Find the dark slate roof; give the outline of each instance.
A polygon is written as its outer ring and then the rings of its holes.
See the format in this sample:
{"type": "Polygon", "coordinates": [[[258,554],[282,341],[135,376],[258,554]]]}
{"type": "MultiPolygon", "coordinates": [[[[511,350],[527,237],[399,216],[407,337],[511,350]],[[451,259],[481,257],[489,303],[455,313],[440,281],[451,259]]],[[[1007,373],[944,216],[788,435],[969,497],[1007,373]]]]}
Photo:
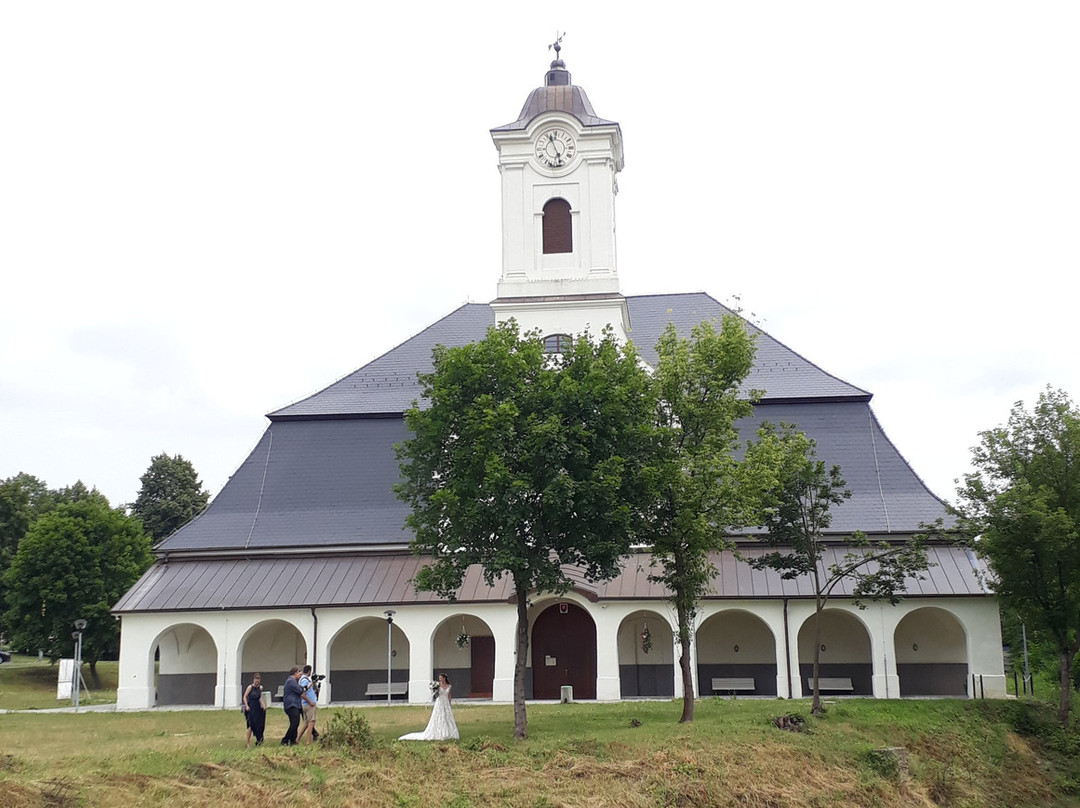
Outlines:
{"type": "Polygon", "coordinates": [[[828,532],[846,534],[858,530],[868,533],[910,533],[939,517],[947,519],[944,505],[929,490],[886,436],[868,403],[859,401],[814,401],[759,404],[755,409],[755,416],[740,423],[740,436],[744,442],[751,440],[762,420],[774,425],[791,424],[816,441],[817,458],[829,466],[838,465],[853,497],[830,510],[834,520],[828,532]]]}
{"type": "MultiPolygon", "coordinates": [[[[401,416],[382,418],[290,420],[272,423],[257,446],[202,515],[157,546],[160,553],[218,550],[262,551],[298,547],[323,548],[406,544],[412,536],[402,528],[408,509],[391,491],[399,472],[392,446],[407,436],[401,416]]],[[[818,443],[818,457],[829,465],[838,464],[854,496],[833,510],[832,532],[909,533],[946,513],[943,504],[930,492],[884,434],[867,401],[783,402],[757,405],[754,416],[739,425],[742,438],[749,441],[761,421],[795,424],[818,443]]]]}
{"type": "Polygon", "coordinates": [[[416,373],[431,371],[431,349],[438,344],[455,347],[482,339],[488,326],[495,323],[493,311],[487,304],[465,304],[405,342],[312,396],[268,414],[271,420],[341,415],[399,413],[410,407],[420,394],[416,373]]]}
{"type": "MultiPolygon", "coordinates": [[[[431,350],[435,345],[458,346],[483,338],[487,327],[495,323],[494,313],[488,304],[466,304],[402,344],[312,396],[270,413],[268,417],[274,421],[299,418],[396,413],[402,413],[421,395],[415,374],[431,370],[431,350]]],[[[768,400],[825,398],[870,400],[871,394],[827,373],[766,333],[748,324],[759,335],[754,369],[746,381],[747,388],[764,389],[768,400]]],[[[664,328],[671,321],[683,336],[689,336],[692,327],[703,320],[717,320],[731,311],[705,293],[627,297],[631,328],[631,338],[646,362],[656,363],[655,347],[664,328]]]]}
{"type": "MultiPolygon", "coordinates": [[[[322,548],[370,547],[406,544],[412,536],[402,527],[408,510],[392,493],[399,474],[392,446],[407,436],[400,413],[421,395],[415,373],[430,370],[434,344],[459,345],[481,338],[495,317],[487,304],[466,304],[411,339],[311,397],[270,414],[271,423],[259,444],[201,516],[158,545],[158,552],[231,551],[271,551],[306,546],[322,548]]],[[[839,464],[854,496],[834,510],[833,532],[905,533],[946,514],[943,505],[923,484],[882,431],[869,405],[870,394],[825,372],[761,331],[755,368],[746,384],[767,391],[753,417],[741,425],[742,438],[748,441],[761,421],[795,424],[818,442],[818,457],[829,465],[839,464]]],[[[684,336],[699,321],[718,318],[729,310],[704,293],[628,298],[632,335],[646,361],[656,362],[654,347],[663,328],[671,321],[684,336]]]]}
{"type": "MultiPolygon", "coordinates": [[[[747,327],[757,334],[757,348],[753,370],[744,383],[747,388],[766,391],[763,400],[806,399],[818,398],[870,400],[871,394],[826,372],[757,327],[747,322],[747,327]]],[[[630,297],[627,301],[631,327],[630,336],[643,359],[652,365],[658,360],[655,347],[668,323],[674,324],[680,335],[688,338],[693,327],[705,320],[718,323],[722,316],[734,313],[704,292],[630,297]]]]}
{"type": "MultiPolygon", "coordinates": [[[[411,554],[334,556],[326,558],[203,559],[157,562],[113,608],[116,613],[167,611],[424,604],[443,600],[429,592],[417,593],[410,583],[425,559],[411,554]]],[[[814,594],[808,578],[784,580],[773,570],[758,571],[739,561],[729,551],[713,557],[716,570],[710,600],[767,598],[812,598],[814,594]]],[[[906,594],[919,597],[986,595],[977,573],[985,574],[986,566],[971,553],[956,547],[930,547],[931,566],[923,580],[907,579],[906,594]]],[[[607,583],[590,583],[579,578],[575,588],[591,600],[658,600],[668,596],[664,586],[648,581],[649,561],[647,554],[628,557],[619,576],[607,583]]],[[[514,593],[507,578],[499,579],[494,587],[486,586],[478,567],[471,568],[456,596],[461,603],[508,602],[514,593]]],[[[839,560],[846,548],[838,547],[827,552],[826,564],[839,560]]],[[[850,583],[836,587],[835,597],[851,597],[850,583]]],[[[754,555],[763,551],[751,547],[741,552],[754,555]]]]}
{"type": "Polygon", "coordinates": [[[203,513],[157,546],[160,552],[191,550],[262,550],[309,546],[325,547],[405,543],[412,537],[402,528],[407,510],[391,490],[398,477],[398,464],[392,447],[408,435],[401,417],[386,418],[296,421],[270,424],[257,446],[203,513]]]}

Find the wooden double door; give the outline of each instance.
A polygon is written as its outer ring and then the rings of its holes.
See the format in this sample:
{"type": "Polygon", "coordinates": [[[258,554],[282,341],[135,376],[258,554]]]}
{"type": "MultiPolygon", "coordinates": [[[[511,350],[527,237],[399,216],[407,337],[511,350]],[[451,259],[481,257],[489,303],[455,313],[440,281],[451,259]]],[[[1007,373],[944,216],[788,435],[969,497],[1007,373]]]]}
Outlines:
{"type": "Polygon", "coordinates": [[[531,654],[533,681],[533,699],[560,699],[562,686],[569,685],[573,687],[574,700],[596,698],[597,657],[596,652],[596,628],[592,619],[585,610],[572,603],[556,603],[544,610],[535,620],[532,631],[531,654]]]}

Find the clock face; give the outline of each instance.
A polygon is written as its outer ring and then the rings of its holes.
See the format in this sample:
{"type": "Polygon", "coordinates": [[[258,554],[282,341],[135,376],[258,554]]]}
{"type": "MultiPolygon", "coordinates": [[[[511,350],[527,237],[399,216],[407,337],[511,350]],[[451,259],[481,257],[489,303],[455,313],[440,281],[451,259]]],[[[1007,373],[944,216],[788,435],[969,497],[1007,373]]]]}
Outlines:
{"type": "Polygon", "coordinates": [[[576,149],[574,140],[572,135],[564,129],[553,128],[543,131],[536,140],[535,151],[536,158],[542,165],[553,168],[557,168],[565,166],[573,159],[576,149]]]}

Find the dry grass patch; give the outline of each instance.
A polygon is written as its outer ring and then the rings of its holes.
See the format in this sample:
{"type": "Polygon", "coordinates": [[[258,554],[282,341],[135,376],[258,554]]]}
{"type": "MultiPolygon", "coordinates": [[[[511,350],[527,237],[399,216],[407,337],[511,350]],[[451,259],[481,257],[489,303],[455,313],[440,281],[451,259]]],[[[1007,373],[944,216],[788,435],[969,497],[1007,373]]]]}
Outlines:
{"type": "MultiPolygon", "coordinates": [[[[362,708],[375,742],[371,750],[275,745],[286,721],[279,711],[270,715],[266,747],[243,749],[243,725],[233,710],[123,714],[4,716],[6,757],[0,757],[0,786],[14,807],[45,804],[50,786],[57,804],[119,808],[167,804],[171,808],[224,805],[341,808],[481,808],[661,808],[683,806],[714,808],[784,808],[950,806],[969,808],[1024,808],[1032,804],[1077,805],[1029,736],[1016,733],[998,714],[962,702],[908,703],[846,701],[823,720],[808,719],[805,733],[781,731],[772,724],[777,715],[806,710],[802,703],[756,700],[703,700],[692,725],[679,725],[677,703],[529,705],[529,740],[512,740],[512,708],[507,705],[454,705],[463,739],[458,743],[405,744],[394,739],[405,730],[424,723],[429,707],[362,708]],[[910,751],[910,777],[889,776],[870,765],[870,749],[903,745],[910,751]]],[[[327,724],[341,710],[320,711],[327,724]]]]}

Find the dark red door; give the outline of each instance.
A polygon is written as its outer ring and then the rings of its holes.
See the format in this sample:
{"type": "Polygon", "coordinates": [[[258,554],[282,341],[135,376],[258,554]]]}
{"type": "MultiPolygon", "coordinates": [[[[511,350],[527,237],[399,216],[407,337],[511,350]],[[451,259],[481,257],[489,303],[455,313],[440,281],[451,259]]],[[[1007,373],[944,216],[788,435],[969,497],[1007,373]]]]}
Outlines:
{"type": "Polygon", "coordinates": [[[562,603],[553,605],[542,612],[534,622],[532,637],[533,699],[560,699],[562,685],[572,685],[574,699],[596,699],[596,630],[594,622],[585,610],[573,604],[562,603]]]}
{"type": "Polygon", "coordinates": [[[470,696],[476,698],[491,698],[492,694],[495,662],[495,647],[494,636],[473,636],[470,641],[471,661],[471,687],[470,696]]]}

